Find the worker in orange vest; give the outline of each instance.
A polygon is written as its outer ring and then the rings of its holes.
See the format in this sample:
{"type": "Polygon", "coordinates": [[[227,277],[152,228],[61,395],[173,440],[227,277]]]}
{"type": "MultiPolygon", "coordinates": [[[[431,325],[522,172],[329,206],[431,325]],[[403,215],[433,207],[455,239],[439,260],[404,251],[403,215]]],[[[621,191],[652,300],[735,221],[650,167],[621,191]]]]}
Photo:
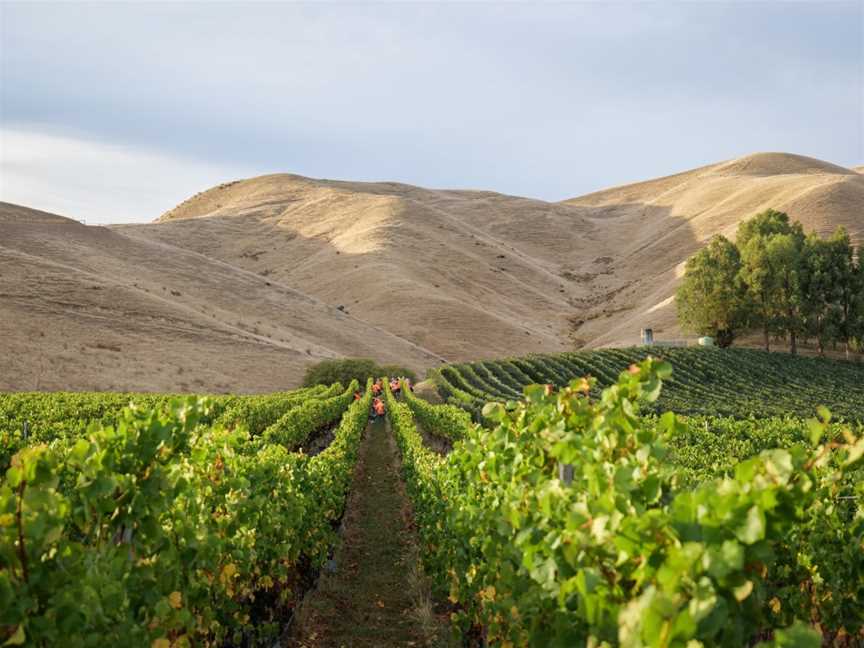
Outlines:
{"type": "Polygon", "coordinates": [[[384,416],[385,410],[383,401],[379,398],[375,398],[373,401],[373,410],[376,417],[384,416]]]}

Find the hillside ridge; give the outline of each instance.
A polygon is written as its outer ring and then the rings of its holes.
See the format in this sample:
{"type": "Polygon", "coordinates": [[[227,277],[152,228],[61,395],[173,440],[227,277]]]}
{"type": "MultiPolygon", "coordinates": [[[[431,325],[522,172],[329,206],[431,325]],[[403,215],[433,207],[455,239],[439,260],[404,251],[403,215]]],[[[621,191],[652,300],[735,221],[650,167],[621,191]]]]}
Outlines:
{"type": "Polygon", "coordinates": [[[235,380],[241,391],[295,386],[305,366],[319,358],[349,355],[402,363],[420,372],[438,364],[530,353],[634,344],[642,327],[653,327],[657,339],[680,339],[673,298],[686,258],[717,233],[732,237],[739,222],[768,207],[784,210],[810,230],[825,234],[842,224],[856,242],[864,241],[864,175],[808,156],[759,152],[657,179],[607,189],[556,203],[486,191],[425,188],[401,183],[315,179],[292,174],[270,174],[223,184],[194,195],[151,223],[96,227],[18,206],[0,204],[0,340],[21,358],[7,380],[10,387],[36,381],[33,357],[61,358],[56,387],[147,389],[171,389],[175,379],[154,369],[161,366],[190,378],[189,389],[229,389],[235,380]],[[70,343],[84,360],[80,377],[75,371],[70,343]],[[128,351],[129,359],[113,356],[104,346],[128,351]],[[85,281],[63,266],[90,272],[85,281]],[[153,370],[129,372],[134,361],[153,370]]]}

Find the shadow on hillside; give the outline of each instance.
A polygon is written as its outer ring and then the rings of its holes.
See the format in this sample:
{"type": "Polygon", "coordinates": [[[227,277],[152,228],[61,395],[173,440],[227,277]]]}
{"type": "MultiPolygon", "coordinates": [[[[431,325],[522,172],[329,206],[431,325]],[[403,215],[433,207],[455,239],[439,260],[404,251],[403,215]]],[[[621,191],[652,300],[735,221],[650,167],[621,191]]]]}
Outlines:
{"type": "MultiPolygon", "coordinates": [[[[470,195],[416,189],[405,196],[400,185],[378,185],[378,194],[401,198],[391,213],[383,210],[373,218],[375,241],[358,253],[339,241],[299,233],[310,229],[302,214],[284,218],[285,204],[267,203],[259,211],[241,215],[206,217],[135,226],[85,227],[73,221],[0,226],[5,246],[67,268],[69,285],[50,286],[53,304],[43,315],[53,342],[41,346],[50,350],[79,335],[89,338],[96,349],[109,343],[131,357],[144,352],[140,337],[155,337],[145,348],[152,356],[177,334],[189,339],[189,352],[208,362],[196,340],[208,322],[225,322],[237,335],[266,340],[314,340],[293,362],[311,362],[320,356],[319,347],[347,355],[379,355],[382,361],[401,361],[420,372],[441,362],[564,350],[622,327],[636,343],[641,327],[653,327],[661,339],[675,334],[666,309],[644,313],[669,295],[675,267],[699,246],[687,219],[672,216],[669,209],[640,203],[594,206],[551,203],[481,192],[470,195]],[[328,321],[341,320],[350,329],[317,325],[301,311],[323,307],[331,311],[328,321]],[[123,307],[127,293],[108,295],[113,281],[129,283],[135,298],[123,307]],[[136,243],[136,238],[166,246],[164,256],[136,243]],[[211,262],[171,252],[177,248],[203,255],[211,262]],[[79,321],[73,329],[67,326],[70,313],[79,321]],[[104,291],[91,288],[91,283],[104,284],[104,291]]],[[[180,371],[184,359],[164,356],[163,363],[180,371]]],[[[111,372],[107,350],[99,371],[111,372]]],[[[196,390],[217,388],[207,378],[196,390]]],[[[197,378],[187,371],[184,382],[197,378]]],[[[324,211],[308,218],[326,218],[324,211]]],[[[49,288],[37,282],[30,289],[49,288]]],[[[30,274],[40,277],[38,264],[30,274]]],[[[22,347],[36,347],[37,339],[22,347]]]]}

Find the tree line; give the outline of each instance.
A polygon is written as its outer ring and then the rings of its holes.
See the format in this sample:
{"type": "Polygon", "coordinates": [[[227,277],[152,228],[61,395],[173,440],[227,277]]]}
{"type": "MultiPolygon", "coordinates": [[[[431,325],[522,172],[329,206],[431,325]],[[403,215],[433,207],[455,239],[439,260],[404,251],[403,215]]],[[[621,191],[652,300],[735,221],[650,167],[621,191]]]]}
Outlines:
{"type": "Polygon", "coordinates": [[[719,346],[728,347],[741,335],[757,332],[761,333],[765,350],[770,350],[772,337],[787,339],[790,353],[795,354],[801,341],[816,343],[821,355],[829,347],[843,346],[848,357],[850,350],[864,350],[864,262],[861,245],[856,250],[844,228],[838,227],[830,237],[824,239],[814,232],[806,236],[800,223],[791,221],[786,213],[769,209],[739,225],[734,243],[722,235],[715,235],[708,245],[687,260],[683,279],[676,296],[679,323],[683,329],[714,337],[719,346]]]}

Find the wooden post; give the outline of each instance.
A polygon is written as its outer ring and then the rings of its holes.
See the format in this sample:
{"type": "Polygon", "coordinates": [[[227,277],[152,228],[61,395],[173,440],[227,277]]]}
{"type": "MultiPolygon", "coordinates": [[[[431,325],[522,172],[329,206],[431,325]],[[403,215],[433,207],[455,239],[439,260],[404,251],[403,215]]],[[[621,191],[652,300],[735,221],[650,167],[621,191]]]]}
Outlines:
{"type": "Polygon", "coordinates": [[[559,480],[565,485],[568,486],[572,483],[574,476],[574,467],[572,464],[560,463],[558,465],[559,480]]]}

